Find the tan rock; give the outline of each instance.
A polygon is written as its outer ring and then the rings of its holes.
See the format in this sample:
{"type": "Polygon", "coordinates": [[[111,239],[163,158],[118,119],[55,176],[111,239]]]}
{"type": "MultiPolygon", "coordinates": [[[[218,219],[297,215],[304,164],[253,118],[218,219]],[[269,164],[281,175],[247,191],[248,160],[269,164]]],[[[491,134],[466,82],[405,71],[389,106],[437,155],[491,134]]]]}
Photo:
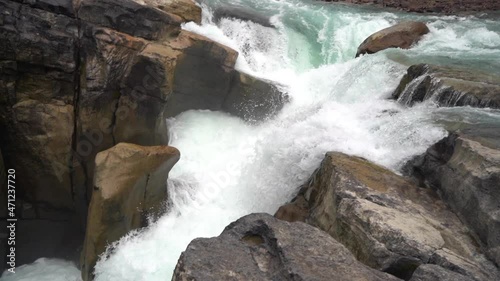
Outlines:
{"type": "Polygon", "coordinates": [[[84,248],[82,255],[82,275],[84,280],[92,280],[92,274],[93,268],[100,254],[104,252],[107,246],[118,240],[132,230],[146,225],[147,216],[158,214],[167,197],[167,191],[166,182],[169,171],[179,159],[180,155],[177,149],[167,146],[144,147],[132,144],[120,143],[112,148],[99,153],[96,158],[96,166],[94,178],[94,190],[90,204],[84,248]]]}
{"type": "Polygon", "coordinates": [[[364,54],[372,54],[388,48],[397,48],[408,49],[422,38],[422,36],[430,32],[425,23],[419,22],[403,22],[377,32],[368,37],[358,48],[356,56],[357,57],[364,54]]]}
{"type": "Polygon", "coordinates": [[[406,179],[388,170],[357,157],[332,152],[327,154],[320,167],[303,188],[293,203],[281,208],[275,216],[282,219],[294,219],[299,218],[289,211],[294,203],[300,214],[306,217],[305,221],[323,230],[350,249],[357,259],[370,266],[407,280],[420,265],[431,263],[477,280],[493,280],[500,276],[497,268],[482,255],[473,238],[469,235],[470,231],[431,190],[419,188],[406,179]]]}

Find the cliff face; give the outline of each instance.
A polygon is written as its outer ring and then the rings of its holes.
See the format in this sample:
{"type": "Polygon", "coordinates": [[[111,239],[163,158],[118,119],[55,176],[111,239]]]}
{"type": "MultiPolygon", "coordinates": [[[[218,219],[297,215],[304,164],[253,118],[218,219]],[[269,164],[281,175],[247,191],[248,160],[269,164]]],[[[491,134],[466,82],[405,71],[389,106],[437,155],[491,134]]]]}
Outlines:
{"type": "Polygon", "coordinates": [[[72,258],[78,245],[82,242],[88,206],[93,188],[94,161],[96,154],[122,141],[142,145],[159,145],[168,143],[165,118],[190,109],[226,110],[230,113],[253,121],[267,117],[280,108],[285,99],[273,84],[256,79],[240,79],[240,74],[234,67],[238,53],[205,37],[181,30],[180,25],[186,21],[201,21],[201,10],[192,0],[164,1],[158,6],[155,1],[111,0],[35,0],[0,0],[0,132],[0,145],[7,167],[15,169],[19,178],[17,184],[19,217],[25,219],[19,226],[19,233],[26,233],[27,237],[17,237],[29,241],[29,233],[40,232],[39,237],[46,237],[49,242],[37,241],[38,247],[20,242],[25,248],[19,248],[19,264],[30,262],[39,256],[72,258]],[[261,103],[263,95],[273,95],[260,111],[249,113],[253,99],[261,103]],[[69,251],[54,252],[55,248],[69,251]],[[46,227],[55,222],[58,226],[46,227]]]}
{"type": "Polygon", "coordinates": [[[371,4],[400,9],[411,12],[421,12],[454,13],[458,12],[475,11],[500,10],[500,2],[496,0],[484,0],[486,1],[478,0],[323,0],[327,2],[343,2],[355,4],[371,4]]]}

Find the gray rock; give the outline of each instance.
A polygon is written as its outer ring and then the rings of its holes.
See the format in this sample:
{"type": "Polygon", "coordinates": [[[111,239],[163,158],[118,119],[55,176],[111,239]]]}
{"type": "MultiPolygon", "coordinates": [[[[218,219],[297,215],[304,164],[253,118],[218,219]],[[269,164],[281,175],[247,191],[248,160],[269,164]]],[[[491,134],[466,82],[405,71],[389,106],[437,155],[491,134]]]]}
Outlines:
{"type": "Polygon", "coordinates": [[[233,18],[245,21],[250,21],[261,25],[267,27],[274,28],[275,26],[271,22],[269,17],[264,17],[260,12],[249,10],[246,6],[245,8],[239,7],[235,5],[225,5],[216,8],[213,14],[215,21],[219,22],[223,18],[233,18]]]}
{"type": "Polygon", "coordinates": [[[413,175],[423,184],[437,190],[442,197],[451,207],[474,231],[482,243],[488,250],[489,255],[496,263],[500,265],[500,204],[500,151],[500,131],[498,127],[488,128],[479,127],[466,129],[452,134],[428,149],[426,153],[410,161],[405,168],[406,173],[413,175]]]}
{"type": "Polygon", "coordinates": [[[422,265],[417,268],[412,277],[409,281],[472,281],[475,280],[468,277],[454,272],[443,268],[439,266],[435,265],[425,264],[427,265],[422,265]]]}
{"type": "Polygon", "coordinates": [[[364,54],[372,54],[390,48],[397,48],[408,49],[422,38],[422,36],[430,32],[425,23],[419,22],[403,22],[377,32],[369,36],[358,48],[356,56],[357,57],[364,54]]]}
{"type": "Polygon", "coordinates": [[[498,269],[482,255],[474,239],[469,236],[470,231],[431,190],[419,188],[408,180],[385,169],[360,158],[332,152],[327,154],[320,167],[303,188],[293,203],[284,206],[275,214],[278,218],[289,220],[305,218],[305,221],[327,232],[338,241],[345,245],[359,260],[369,266],[407,280],[411,277],[415,269],[424,264],[434,264],[477,280],[497,280],[500,275],[498,269]]]}
{"type": "Polygon", "coordinates": [[[410,66],[406,74],[402,79],[398,87],[392,96],[401,103],[410,106],[416,103],[431,99],[441,106],[462,106],[483,107],[500,108],[500,76],[469,70],[459,68],[422,64],[410,66]]]}
{"type": "Polygon", "coordinates": [[[323,280],[327,281],[366,280],[401,280],[370,268],[358,262],[346,248],[322,231],[303,223],[290,223],[278,220],[267,214],[253,214],[244,217],[230,224],[219,237],[211,238],[199,238],[192,241],[181,255],[173,276],[173,281],[194,280],[205,281],[234,280],[323,280]]]}

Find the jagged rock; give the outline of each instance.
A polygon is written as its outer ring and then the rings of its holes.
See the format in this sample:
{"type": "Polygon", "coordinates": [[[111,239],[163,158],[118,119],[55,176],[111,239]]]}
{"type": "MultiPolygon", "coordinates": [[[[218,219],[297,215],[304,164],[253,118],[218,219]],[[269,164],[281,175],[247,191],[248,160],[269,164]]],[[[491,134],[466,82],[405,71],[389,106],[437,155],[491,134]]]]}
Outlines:
{"type": "Polygon", "coordinates": [[[130,35],[150,40],[162,40],[174,37],[180,32],[180,26],[183,21],[181,17],[146,5],[142,5],[132,0],[82,0],[76,8],[78,11],[78,17],[82,20],[88,23],[103,27],[107,27],[130,35]]]}
{"type": "Polygon", "coordinates": [[[465,1],[447,0],[386,0],[382,1],[378,0],[323,0],[329,2],[344,2],[358,4],[368,4],[379,5],[385,7],[398,8],[406,11],[424,13],[428,12],[441,13],[454,13],[468,11],[488,11],[500,10],[500,2],[493,0],[469,0],[465,1]]]}
{"type": "Polygon", "coordinates": [[[377,32],[368,37],[358,48],[356,56],[357,57],[364,54],[372,54],[390,48],[399,48],[408,49],[422,38],[422,36],[430,32],[427,26],[422,22],[403,22],[377,32]]]}
{"type": "Polygon", "coordinates": [[[228,226],[219,237],[211,238],[199,238],[192,241],[181,255],[174,273],[173,281],[193,280],[206,281],[233,280],[322,280],[326,281],[347,280],[401,280],[387,274],[369,268],[358,262],[346,248],[325,233],[304,223],[291,223],[280,221],[267,214],[252,214],[239,219],[228,226]]]}
{"type": "Polygon", "coordinates": [[[417,268],[412,277],[409,281],[473,281],[474,279],[468,277],[454,272],[443,268],[439,266],[435,265],[425,264],[427,265],[422,265],[417,268]]]}
{"type": "Polygon", "coordinates": [[[325,231],[348,248],[362,262],[369,266],[407,280],[411,277],[415,269],[424,264],[435,264],[452,271],[476,280],[496,280],[500,276],[497,268],[482,255],[474,240],[469,235],[469,230],[461,222],[431,190],[419,188],[406,179],[361,158],[349,156],[341,153],[329,152],[320,167],[311,178],[309,183],[304,186],[294,202],[281,208],[276,215],[280,219],[290,220],[305,217],[305,221],[325,231]]]}
{"type": "Polygon", "coordinates": [[[121,143],[112,148],[97,154],[94,181],[94,189],[90,206],[84,248],[82,256],[82,274],[83,280],[91,280],[93,268],[99,255],[105,251],[106,246],[119,239],[130,231],[146,225],[148,215],[156,214],[161,210],[162,204],[167,198],[166,182],[169,171],[179,159],[180,155],[179,151],[173,147],[165,146],[142,147],[137,145],[121,143]]]}
{"type": "Polygon", "coordinates": [[[418,178],[422,184],[437,190],[443,198],[451,207],[474,231],[488,251],[489,256],[498,264],[500,264],[500,206],[497,202],[500,202],[500,131],[498,127],[486,128],[478,127],[465,129],[459,132],[453,133],[433,146],[424,154],[415,158],[407,164],[405,168],[406,172],[418,178]]]}
{"type": "Polygon", "coordinates": [[[410,106],[417,102],[421,102],[429,99],[433,100],[442,106],[464,106],[483,107],[500,108],[500,76],[480,72],[457,68],[424,64],[410,66],[406,74],[402,79],[398,87],[392,96],[401,103],[410,106]]]}

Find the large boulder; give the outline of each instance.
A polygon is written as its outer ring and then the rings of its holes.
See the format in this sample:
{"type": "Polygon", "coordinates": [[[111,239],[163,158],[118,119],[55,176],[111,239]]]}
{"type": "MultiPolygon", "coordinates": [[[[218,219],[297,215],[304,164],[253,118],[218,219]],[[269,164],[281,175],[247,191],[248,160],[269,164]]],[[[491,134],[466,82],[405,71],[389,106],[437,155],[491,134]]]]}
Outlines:
{"type": "MultiPolygon", "coordinates": [[[[202,11],[200,6],[193,0],[144,0],[143,2],[151,6],[157,7],[157,8],[169,13],[172,13],[182,18],[186,23],[191,21],[201,25],[202,17],[202,11]]],[[[143,0],[136,0],[137,2],[141,2],[143,0]]]]}
{"type": "Polygon", "coordinates": [[[469,0],[465,1],[447,0],[441,0],[437,1],[433,0],[386,0],[382,1],[378,0],[323,0],[329,2],[345,2],[357,4],[363,4],[378,5],[384,7],[388,7],[400,9],[411,12],[425,13],[429,12],[440,13],[453,13],[469,11],[489,11],[500,10],[500,2],[493,0],[469,0]]]}
{"type": "Polygon", "coordinates": [[[435,189],[459,216],[472,228],[482,244],[487,248],[489,256],[500,266],[500,134],[500,130],[497,126],[492,128],[485,127],[469,128],[451,134],[433,146],[424,154],[415,158],[406,165],[405,169],[407,173],[413,175],[424,185],[435,189]]]}
{"type": "Polygon", "coordinates": [[[145,226],[149,216],[154,216],[159,214],[167,197],[167,191],[166,182],[169,171],[180,158],[180,154],[177,149],[167,146],[160,146],[144,147],[132,144],[120,143],[112,148],[97,154],[94,181],[94,189],[89,209],[88,221],[82,258],[82,274],[83,280],[93,280],[93,268],[100,254],[104,252],[107,246],[118,240],[132,230],[145,226]]]}
{"type": "Polygon", "coordinates": [[[442,106],[466,106],[481,107],[500,108],[500,76],[481,72],[480,71],[464,69],[453,67],[422,64],[418,64],[410,67],[392,96],[401,103],[410,106],[416,103],[431,99],[442,106]]]}
{"type": "Polygon", "coordinates": [[[390,48],[397,48],[408,49],[422,38],[422,36],[430,32],[429,28],[422,22],[415,22],[412,21],[408,22],[403,22],[377,32],[368,37],[358,48],[356,55],[356,57],[365,54],[372,54],[390,48]]]}
{"type": "Polygon", "coordinates": [[[267,214],[253,214],[242,218],[230,224],[219,237],[211,238],[201,238],[193,240],[182,254],[179,260],[172,281],[265,280],[274,280],[278,281],[293,280],[341,281],[348,280],[382,280],[387,281],[400,279],[372,269],[358,262],[346,248],[327,234],[304,223],[290,223],[278,220],[267,214]]]}
{"type": "Polygon", "coordinates": [[[417,268],[425,264],[434,264],[448,270],[475,280],[495,280],[500,277],[498,269],[482,255],[475,240],[470,237],[470,231],[461,222],[431,190],[419,188],[406,179],[361,158],[349,156],[341,153],[329,152],[326,156],[321,165],[293,202],[281,208],[275,216],[289,221],[301,219],[327,232],[338,241],[345,245],[360,261],[373,268],[387,272],[406,280],[410,279],[417,268]]]}

